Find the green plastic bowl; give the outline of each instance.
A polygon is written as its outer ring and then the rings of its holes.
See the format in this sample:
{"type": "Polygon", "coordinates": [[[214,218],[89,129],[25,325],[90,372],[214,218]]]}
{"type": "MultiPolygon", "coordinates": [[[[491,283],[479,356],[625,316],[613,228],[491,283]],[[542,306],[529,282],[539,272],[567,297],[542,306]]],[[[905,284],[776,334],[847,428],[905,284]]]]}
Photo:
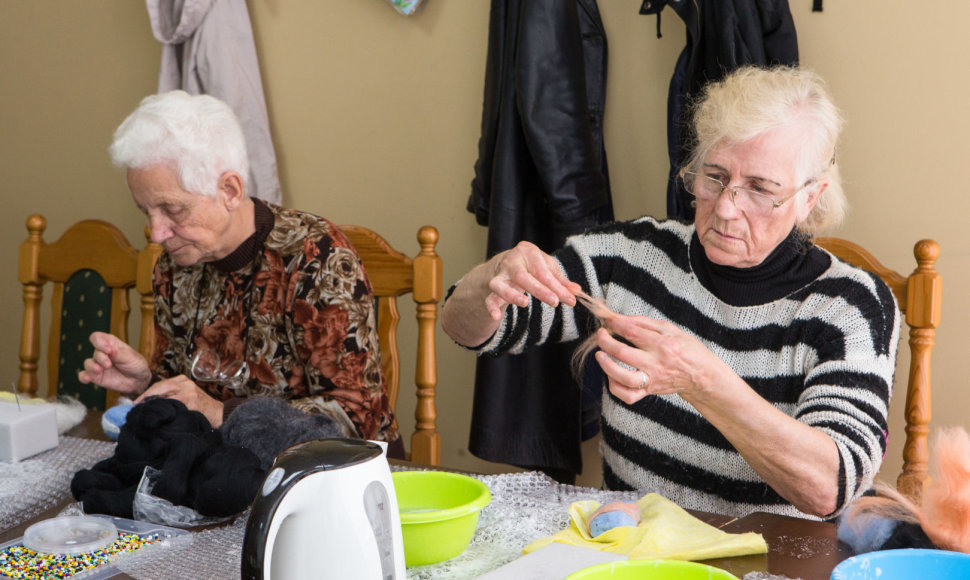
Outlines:
{"type": "Polygon", "coordinates": [[[406,566],[420,566],[444,561],[461,554],[467,547],[475,533],[481,509],[490,503],[491,495],[486,485],[478,480],[461,474],[432,471],[405,471],[392,474],[401,520],[406,566]]]}
{"type": "Polygon", "coordinates": [[[698,563],[683,561],[655,559],[638,559],[634,560],[624,560],[596,565],[576,572],[568,576],[565,580],[738,580],[737,577],[721,569],[698,563]]]}

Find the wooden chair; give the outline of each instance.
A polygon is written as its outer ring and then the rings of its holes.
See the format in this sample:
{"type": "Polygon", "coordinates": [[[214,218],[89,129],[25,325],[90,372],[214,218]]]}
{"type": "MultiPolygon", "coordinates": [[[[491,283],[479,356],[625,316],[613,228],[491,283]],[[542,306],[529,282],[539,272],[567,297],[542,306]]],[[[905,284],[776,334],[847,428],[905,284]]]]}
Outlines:
{"type": "Polygon", "coordinates": [[[135,250],[117,227],[100,220],[85,220],[72,225],[55,243],[47,244],[43,238],[47,223],[43,216],[36,214],[27,218],[28,239],[20,245],[18,277],[24,288],[24,314],[20,353],[20,373],[17,387],[19,392],[35,396],[38,390],[38,363],[40,356],[40,305],[45,283],[53,286],[51,324],[48,342],[48,397],[61,393],[74,395],[88,406],[103,409],[115,404],[117,393],[79,383],[76,376],[93,349],[87,338],[95,330],[109,332],[126,341],[129,310],[128,290],[134,286],[141,296],[142,323],[139,349],[142,354],[150,353],[154,342],[153,319],[152,272],[155,261],[162,251],[160,245],[149,242],[142,251],[135,250]]]}
{"type": "Polygon", "coordinates": [[[391,247],[384,238],[369,229],[354,225],[339,226],[355,247],[363,262],[377,300],[377,316],[383,371],[392,407],[396,409],[400,382],[400,361],[397,332],[400,315],[397,304],[397,297],[410,292],[417,305],[416,315],[418,327],[416,372],[415,376],[417,403],[415,412],[416,426],[411,439],[409,457],[412,461],[439,466],[441,458],[441,440],[436,428],[435,392],[437,380],[435,334],[438,304],[442,298],[442,261],[435,251],[438,235],[436,228],[429,226],[420,227],[417,236],[421,251],[412,259],[391,247]]]}
{"type": "Polygon", "coordinates": [[[907,277],[884,266],[870,253],[857,244],[838,238],[817,238],[814,242],[843,260],[878,275],[892,290],[909,327],[911,358],[905,401],[906,438],[903,451],[904,461],[903,470],[896,480],[899,491],[913,498],[919,498],[923,487],[928,478],[927,466],[929,454],[927,438],[931,416],[931,355],[935,340],[935,330],[940,322],[942,279],[934,267],[940,251],[939,244],[932,240],[919,240],[914,247],[917,268],[907,277]]]}

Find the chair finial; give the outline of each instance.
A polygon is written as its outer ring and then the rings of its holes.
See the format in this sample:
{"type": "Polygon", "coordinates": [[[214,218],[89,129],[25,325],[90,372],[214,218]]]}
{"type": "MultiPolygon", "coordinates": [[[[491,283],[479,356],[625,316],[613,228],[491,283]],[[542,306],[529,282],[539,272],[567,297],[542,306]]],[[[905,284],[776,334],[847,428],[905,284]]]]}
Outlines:
{"type": "Polygon", "coordinates": [[[39,236],[46,230],[47,222],[43,216],[39,214],[31,214],[26,221],[26,226],[30,235],[33,236],[39,236]]]}
{"type": "Polygon", "coordinates": [[[921,267],[926,266],[932,266],[938,259],[940,251],[940,246],[936,241],[928,239],[923,239],[918,242],[914,248],[914,255],[918,263],[921,267]]]}
{"type": "Polygon", "coordinates": [[[426,225],[420,228],[418,232],[417,239],[421,247],[421,253],[424,254],[432,253],[439,239],[439,232],[435,227],[426,225]]]}

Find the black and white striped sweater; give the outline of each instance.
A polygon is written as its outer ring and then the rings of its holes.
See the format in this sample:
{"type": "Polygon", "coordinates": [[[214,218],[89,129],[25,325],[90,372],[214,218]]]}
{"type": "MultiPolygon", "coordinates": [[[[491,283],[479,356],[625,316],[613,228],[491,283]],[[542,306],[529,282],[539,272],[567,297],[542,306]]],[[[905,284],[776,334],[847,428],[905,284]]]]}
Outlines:
{"type": "MultiPolygon", "coordinates": [[[[816,278],[783,297],[751,306],[731,306],[700,284],[688,258],[693,225],[643,218],[635,221],[611,224],[572,239],[555,255],[568,276],[592,295],[605,298],[612,311],[670,321],[694,336],[732,367],[755,391],[785,413],[828,434],[837,444],[841,462],[838,512],[870,486],[886,450],[888,410],[899,334],[899,313],[892,293],[878,278],[830,256],[830,265],[816,278]]],[[[763,482],[721,433],[678,395],[651,396],[629,406],[602,389],[604,483],[608,488],[658,492],[683,507],[741,516],[758,510],[808,518],[763,482]]],[[[519,352],[533,344],[572,339],[589,333],[593,326],[585,309],[562,306],[554,309],[535,300],[526,308],[510,307],[498,332],[479,349],[484,352],[519,352]]]]}

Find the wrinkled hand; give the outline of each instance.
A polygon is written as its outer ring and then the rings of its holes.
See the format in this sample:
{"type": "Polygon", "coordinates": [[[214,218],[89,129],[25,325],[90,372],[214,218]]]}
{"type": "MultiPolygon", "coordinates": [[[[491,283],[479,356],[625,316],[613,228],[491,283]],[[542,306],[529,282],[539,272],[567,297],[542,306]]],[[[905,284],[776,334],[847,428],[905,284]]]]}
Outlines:
{"type": "Polygon", "coordinates": [[[219,428],[223,421],[223,403],[210,396],[187,377],[183,375],[178,376],[160,381],[154,384],[133,402],[138,404],[151,397],[161,397],[179,400],[189,409],[201,412],[209,421],[213,428],[219,428]]]}
{"type": "Polygon", "coordinates": [[[523,241],[492,259],[493,267],[492,276],[488,283],[489,293],[485,300],[486,307],[494,320],[500,320],[508,303],[527,308],[530,302],[529,294],[554,308],[561,302],[575,306],[575,293],[580,290],[580,286],[566,278],[555,259],[543,252],[534,244],[523,241]]]}
{"type": "Polygon", "coordinates": [[[145,358],[128,344],[117,337],[108,333],[93,332],[89,340],[95,348],[94,355],[84,361],[84,369],[77,374],[80,382],[87,384],[92,383],[125,394],[133,395],[139,393],[147,387],[151,378],[151,372],[145,358]]]}
{"type": "Polygon", "coordinates": [[[672,323],[639,316],[619,315],[612,319],[605,321],[606,327],[598,330],[597,343],[601,350],[596,353],[596,359],[608,377],[610,392],[629,405],[649,395],[679,393],[683,396],[701,394],[718,372],[730,372],[726,365],[704,345],[672,323]],[[607,329],[620,336],[636,346],[630,346],[618,340],[607,329]],[[618,361],[630,366],[632,370],[621,365],[618,361]],[[645,374],[647,383],[641,389],[645,374]]]}

